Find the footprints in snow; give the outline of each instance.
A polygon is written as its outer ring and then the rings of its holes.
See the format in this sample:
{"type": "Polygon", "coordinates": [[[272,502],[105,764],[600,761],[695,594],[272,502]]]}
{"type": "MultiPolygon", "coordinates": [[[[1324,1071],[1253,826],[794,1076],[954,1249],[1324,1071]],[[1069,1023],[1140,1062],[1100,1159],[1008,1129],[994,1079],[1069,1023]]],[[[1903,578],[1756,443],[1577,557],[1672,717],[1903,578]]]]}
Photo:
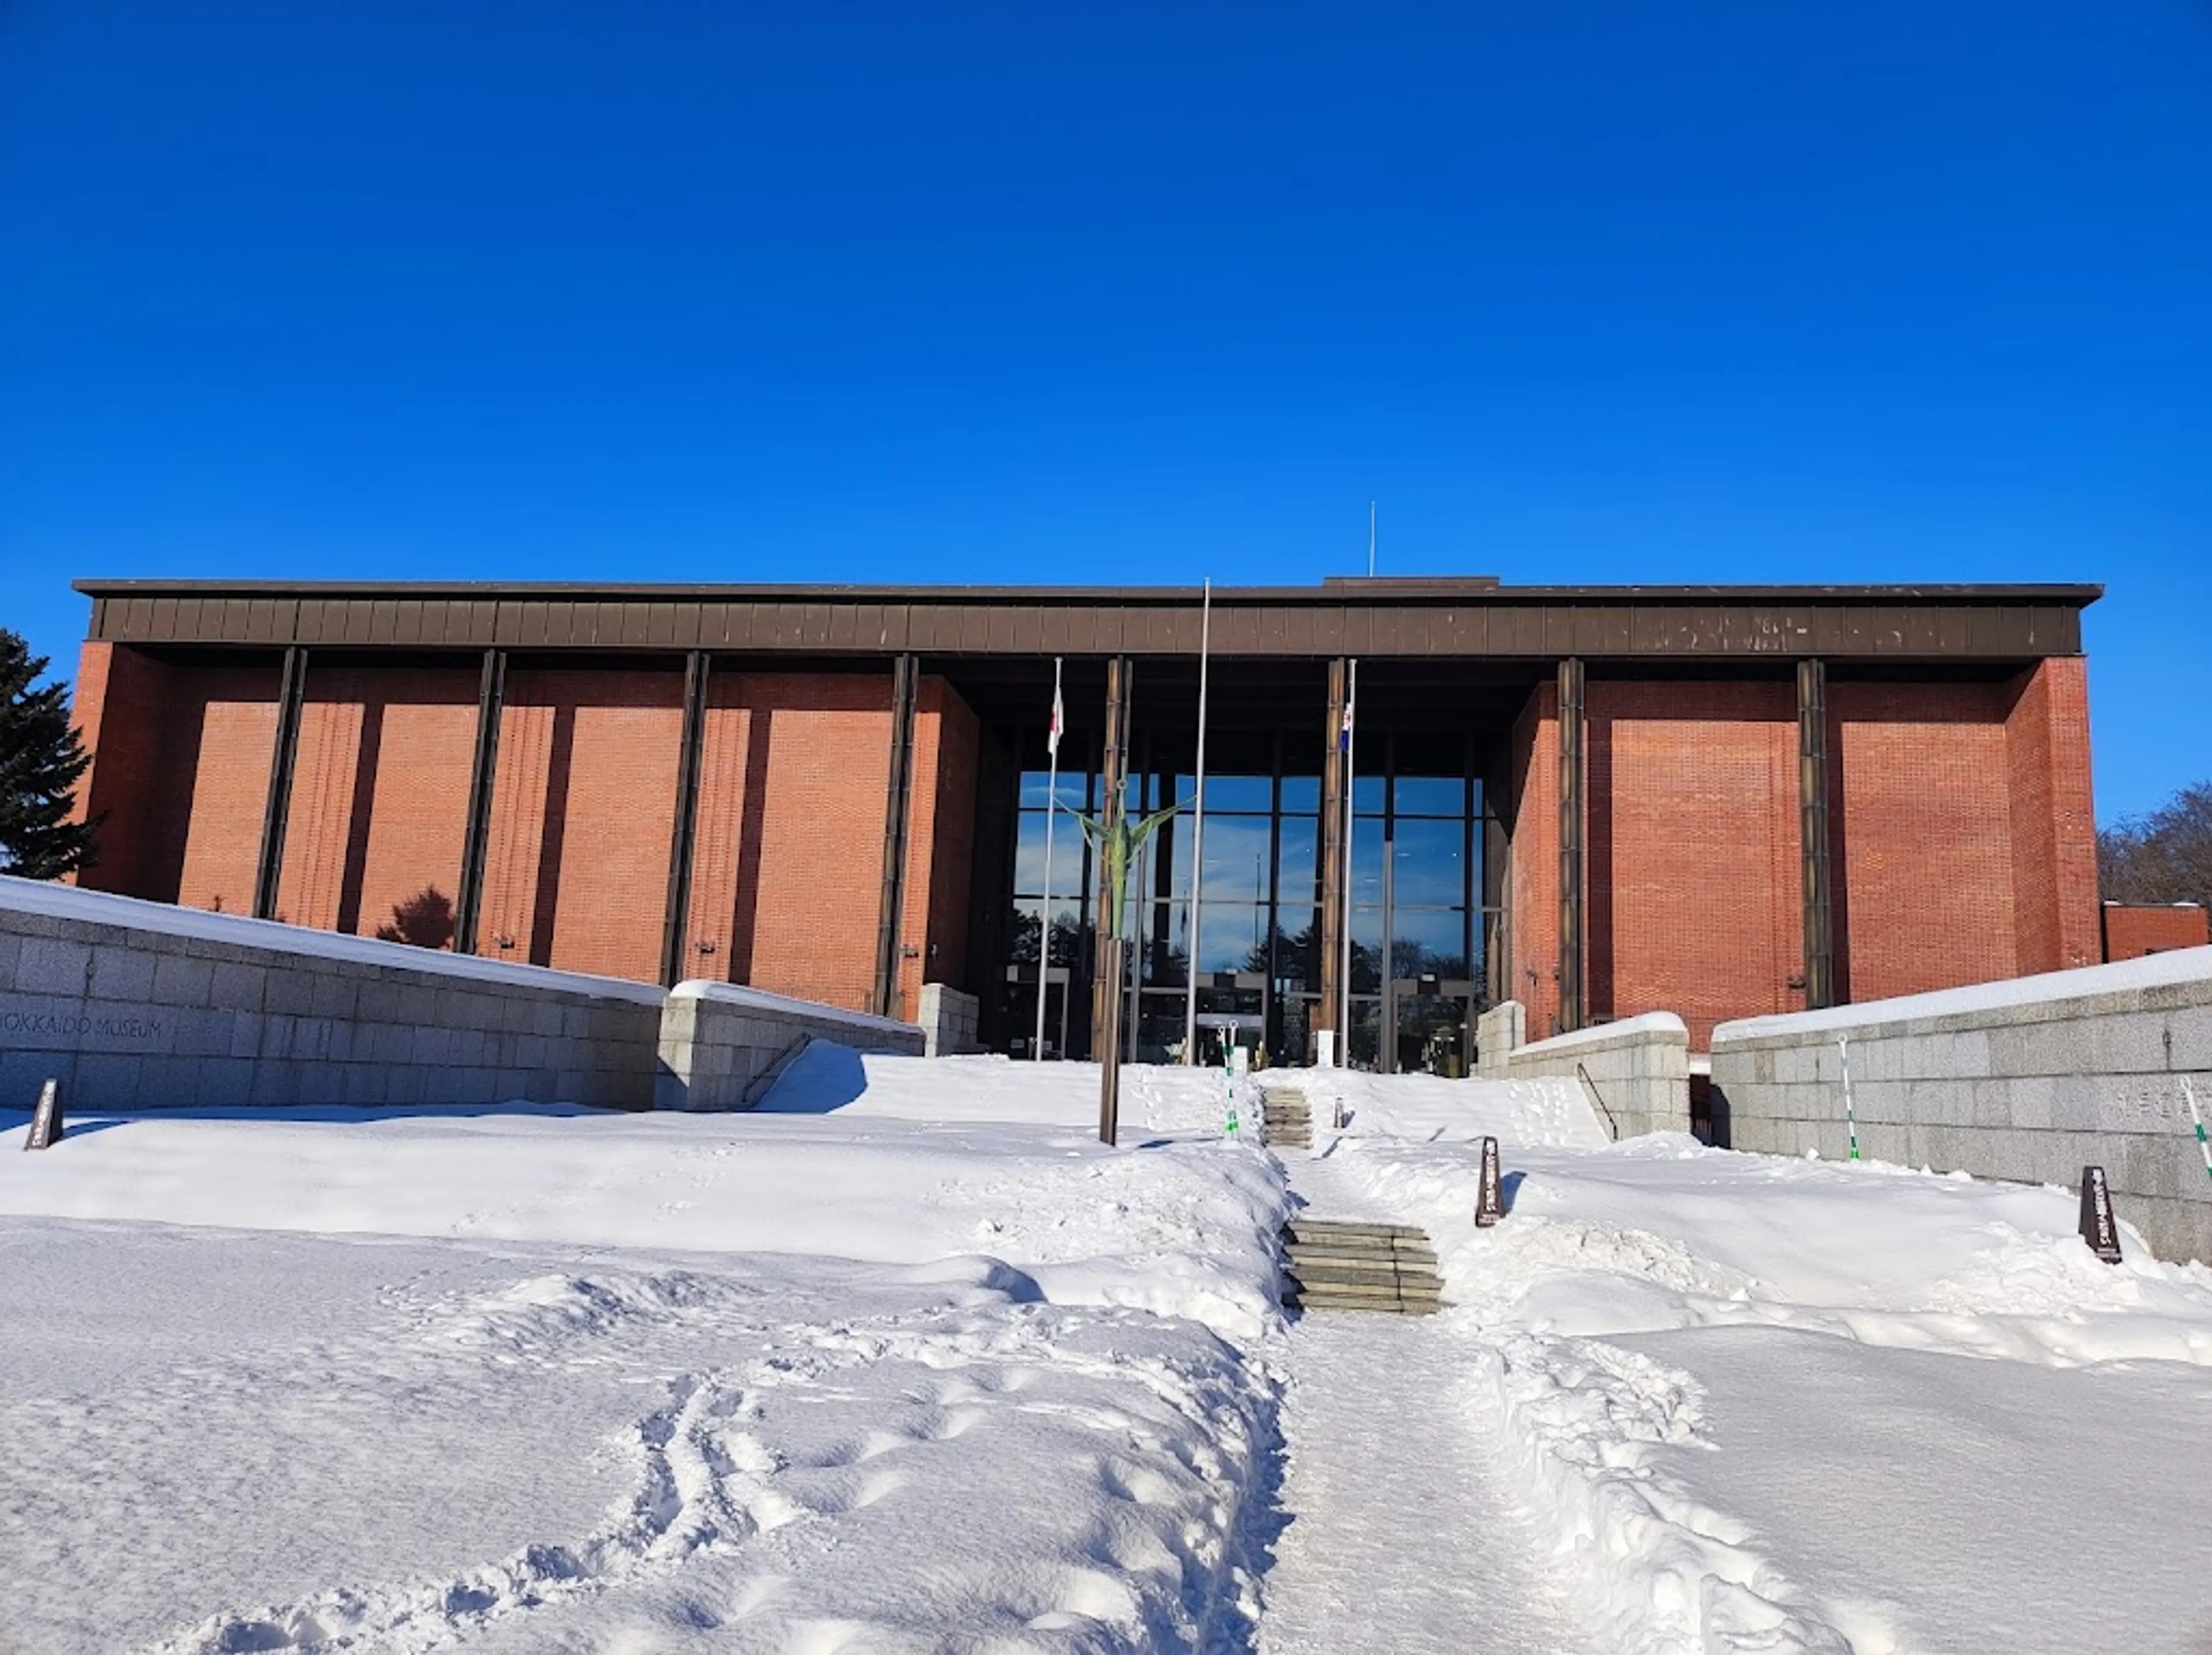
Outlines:
{"type": "Polygon", "coordinates": [[[1103,1623],[1175,1645],[1170,1628],[1202,1618],[1225,1551],[1240,1480],[1212,1447],[1223,1421],[1219,1377],[1128,1355],[1113,1317],[966,1315],[955,1312],[891,1317],[880,1323],[791,1328],[749,1364],[682,1375],[633,1432],[634,1493],[580,1542],[538,1545],[445,1580],[331,1590],[289,1605],[216,1617],[162,1646],[161,1655],[221,1655],[356,1645],[391,1651],[426,1650],[483,1632],[504,1649],[526,1625],[562,1626],[595,1598],[665,1599],[659,1622],[704,1628],[750,1621],[782,1655],[825,1655],[881,1647],[890,1627],[882,1580],[852,1594],[824,1591],[824,1561],[889,1554],[878,1573],[939,1595],[948,1626],[985,1619],[1006,1631],[1000,1648],[1061,1647],[1058,1635],[1103,1623]],[[1024,1555],[970,1543],[967,1519],[981,1511],[1016,1512],[1024,1555]]]}

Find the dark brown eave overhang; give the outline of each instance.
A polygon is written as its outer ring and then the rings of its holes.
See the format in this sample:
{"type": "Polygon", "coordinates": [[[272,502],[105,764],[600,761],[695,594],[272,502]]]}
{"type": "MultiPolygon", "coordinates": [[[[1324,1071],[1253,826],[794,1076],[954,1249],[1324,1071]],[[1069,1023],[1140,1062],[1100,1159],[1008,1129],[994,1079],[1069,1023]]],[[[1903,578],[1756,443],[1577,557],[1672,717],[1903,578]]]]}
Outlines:
{"type": "MultiPolygon", "coordinates": [[[[1199,588],[82,580],[76,588],[93,599],[92,641],[167,648],[307,645],[314,648],[656,652],[700,649],[771,654],[1092,655],[1195,654],[1201,596],[1199,588]]],[[[1674,586],[1510,587],[1484,578],[1334,579],[1319,587],[1215,588],[1212,647],[1222,655],[1736,660],[1818,656],[1841,661],[2021,661],[2081,652],[2080,611],[2103,594],[2096,585],[1674,586]]]]}

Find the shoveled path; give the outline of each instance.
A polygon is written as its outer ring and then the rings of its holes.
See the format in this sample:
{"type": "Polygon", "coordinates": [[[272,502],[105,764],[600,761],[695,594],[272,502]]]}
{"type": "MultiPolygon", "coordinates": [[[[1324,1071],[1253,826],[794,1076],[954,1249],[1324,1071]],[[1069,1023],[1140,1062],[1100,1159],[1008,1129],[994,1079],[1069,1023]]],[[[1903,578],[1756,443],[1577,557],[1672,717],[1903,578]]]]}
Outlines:
{"type": "MultiPolygon", "coordinates": [[[[1451,1318],[1317,1311],[1295,1323],[1289,1336],[1292,1382],[1283,1412],[1287,1465],[1279,1499],[1287,1525],[1275,1542],[1258,1646],[1263,1655],[1583,1655],[1547,1570],[1486,1443],[1468,1336],[1451,1318]]],[[[1318,1216],[1389,1220],[1358,1197],[1324,1160],[1295,1153],[1285,1156],[1292,1185],[1318,1216]]]]}

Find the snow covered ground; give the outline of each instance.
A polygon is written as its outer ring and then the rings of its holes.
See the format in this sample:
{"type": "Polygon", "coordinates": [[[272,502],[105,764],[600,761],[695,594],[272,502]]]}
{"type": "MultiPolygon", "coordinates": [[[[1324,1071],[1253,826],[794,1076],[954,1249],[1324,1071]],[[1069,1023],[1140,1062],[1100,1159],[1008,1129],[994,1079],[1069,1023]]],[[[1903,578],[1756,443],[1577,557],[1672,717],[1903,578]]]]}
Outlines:
{"type": "Polygon", "coordinates": [[[56,1151],[21,1156],[21,1117],[1,1120],[0,1650],[218,1652],[296,1648],[799,1652],[1247,1647],[1253,1591],[1241,1568],[1245,1499],[1273,1440],[1279,1375],[1266,1359],[1284,1183],[1272,1157],[1221,1140],[1218,1078],[1132,1070],[1119,1153],[1095,1142],[1096,1070],[968,1060],[866,1059],[818,1046],[754,1116],[623,1116],[551,1110],[193,1113],[78,1121],[56,1151]]]}
{"type": "Polygon", "coordinates": [[[1344,1094],[1352,1129],[1318,1136],[1316,1155],[1359,1199],[1435,1235],[1454,1307],[1433,1323],[1478,1378],[1465,1418],[1503,1445],[1554,1554],[1571,1561],[1589,1648],[1631,1651],[2025,1652],[2126,1649],[2139,1655],[2203,1655],[2212,1639],[2212,1270],[2152,1261],[2133,1235],[2124,1266],[2101,1265],[2078,1239],[2072,1194],[1911,1171],[1732,1154],[1666,1135],[1613,1146],[1502,1104],[1439,1135],[1392,1100],[1393,1082],[1315,1076],[1315,1092],[1344,1094]],[[1501,1136],[1510,1214],[1493,1231],[1472,1226],[1479,1132],[1501,1136]]]}
{"type": "Polygon", "coordinates": [[[1673,1136],[1610,1145],[1571,1086],[1310,1074],[1314,1154],[1223,1141],[1218,1075],[1127,1070],[1121,1150],[1095,1143],[1096,1070],[983,1059],[861,1058],[817,1046],[755,1115],[622,1116],[550,1109],[205,1112],[82,1119],[56,1151],[21,1155],[24,1117],[0,1116],[0,1646],[5,1655],[301,1649],[770,1652],[1174,1651],[1199,1655],[1352,1655],[1510,1647],[1532,1655],[2191,1652],[2212,1646],[2212,1271],[2091,1257],[2064,1192],[1713,1152],[1673,1136]],[[1316,1317],[1285,1328],[1275,1308],[1274,1230],[1294,1202],[1430,1227],[1454,1306],[1424,1321],[1316,1317]],[[1478,1138],[1502,1137],[1512,1213],[1492,1232],[1471,1226],[1478,1138]]]}

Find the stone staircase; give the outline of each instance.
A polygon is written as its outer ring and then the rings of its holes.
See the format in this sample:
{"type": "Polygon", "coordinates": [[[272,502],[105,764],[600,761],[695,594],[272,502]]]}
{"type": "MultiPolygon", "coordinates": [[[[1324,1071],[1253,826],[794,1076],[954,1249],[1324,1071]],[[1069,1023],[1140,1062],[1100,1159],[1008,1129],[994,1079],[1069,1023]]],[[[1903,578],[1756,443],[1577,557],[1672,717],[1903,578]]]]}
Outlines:
{"type": "Polygon", "coordinates": [[[1311,1148],[1312,1126],[1310,1108],[1304,1092],[1285,1089],[1263,1089],[1262,1141],[1269,1146],[1311,1148]]]}
{"type": "Polygon", "coordinates": [[[1344,1310],[1408,1315],[1430,1315],[1443,1307],[1436,1253],[1425,1231],[1396,1225],[1316,1220],[1301,1216],[1284,1227],[1287,1258],[1283,1305],[1287,1311],[1344,1310]]]}

